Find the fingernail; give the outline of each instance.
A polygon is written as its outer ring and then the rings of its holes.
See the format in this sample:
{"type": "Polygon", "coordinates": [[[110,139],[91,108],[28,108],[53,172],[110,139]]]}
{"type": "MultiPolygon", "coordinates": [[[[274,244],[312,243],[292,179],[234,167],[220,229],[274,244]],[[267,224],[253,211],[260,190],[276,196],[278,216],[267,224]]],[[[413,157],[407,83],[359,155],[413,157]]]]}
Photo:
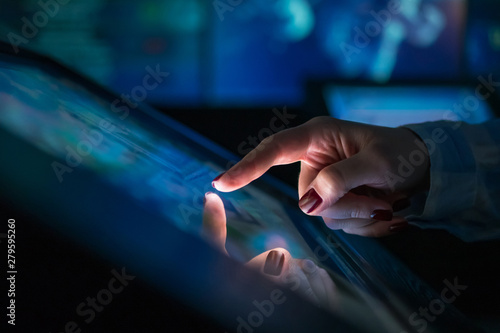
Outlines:
{"type": "Polygon", "coordinates": [[[213,179],[212,183],[212,187],[215,188],[215,182],[216,182],[227,172],[224,172],[222,173],[213,179]]]}
{"type": "Polygon", "coordinates": [[[411,205],[411,201],[407,198],[404,198],[394,202],[393,206],[393,210],[394,212],[398,212],[407,208],[411,205]]]}
{"type": "Polygon", "coordinates": [[[322,199],[312,187],[299,201],[299,207],[308,214],[315,210],[323,201],[322,199]]]}
{"type": "Polygon", "coordinates": [[[285,255],[284,254],[278,251],[274,250],[270,251],[266,259],[265,264],[263,269],[263,273],[275,276],[279,276],[281,273],[283,267],[285,255]]]}
{"type": "Polygon", "coordinates": [[[390,232],[400,232],[408,229],[409,227],[409,226],[408,222],[399,222],[401,223],[397,223],[390,226],[389,229],[390,232]]]}
{"type": "Polygon", "coordinates": [[[213,192],[209,191],[207,192],[206,192],[203,198],[203,204],[206,204],[206,197],[211,194],[213,194],[213,192]]]}
{"type": "Polygon", "coordinates": [[[316,272],[318,268],[316,264],[311,260],[309,259],[305,259],[302,263],[302,268],[306,274],[311,274],[316,272]]]}
{"type": "Polygon", "coordinates": [[[393,216],[393,215],[392,211],[386,210],[374,210],[370,216],[371,219],[383,221],[388,221],[392,220],[393,216]]]}

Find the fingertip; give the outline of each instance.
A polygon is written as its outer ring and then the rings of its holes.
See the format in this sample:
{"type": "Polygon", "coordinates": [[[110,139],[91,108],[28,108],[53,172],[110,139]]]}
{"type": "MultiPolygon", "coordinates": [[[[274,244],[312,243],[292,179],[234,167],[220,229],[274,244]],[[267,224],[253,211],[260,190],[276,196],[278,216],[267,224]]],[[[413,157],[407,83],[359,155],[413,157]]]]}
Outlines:
{"type": "Polygon", "coordinates": [[[230,192],[233,190],[229,187],[223,182],[219,180],[220,181],[212,182],[212,187],[216,190],[220,192],[230,192]]]}
{"type": "Polygon", "coordinates": [[[213,194],[215,194],[214,192],[208,191],[207,191],[204,196],[203,201],[204,204],[208,203],[207,202],[207,198],[213,194]]]}
{"type": "Polygon", "coordinates": [[[209,191],[205,193],[204,200],[204,206],[205,210],[209,210],[217,208],[223,208],[223,203],[221,198],[216,193],[209,191]]]}
{"type": "Polygon", "coordinates": [[[218,196],[217,194],[211,191],[207,191],[205,194],[205,200],[213,195],[218,196]]]}
{"type": "Polygon", "coordinates": [[[227,252],[225,248],[226,234],[227,236],[226,225],[226,217],[223,203],[221,198],[214,192],[209,191],[205,193],[204,200],[203,219],[201,233],[202,237],[221,251],[227,255],[227,252]]]}
{"type": "Polygon", "coordinates": [[[211,182],[213,188],[218,189],[217,186],[218,183],[223,176],[224,176],[226,172],[224,172],[220,174],[212,180],[212,184],[211,182]]]}
{"type": "Polygon", "coordinates": [[[264,263],[263,269],[263,273],[274,276],[279,276],[283,270],[284,263],[285,259],[285,254],[280,251],[275,250],[271,250],[268,254],[264,263]]]}
{"type": "Polygon", "coordinates": [[[212,187],[218,191],[223,192],[231,192],[239,188],[240,187],[235,180],[238,179],[235,177],[235,173],[232,169],[222,173],[218,176],[212,181],[212,187]]]}

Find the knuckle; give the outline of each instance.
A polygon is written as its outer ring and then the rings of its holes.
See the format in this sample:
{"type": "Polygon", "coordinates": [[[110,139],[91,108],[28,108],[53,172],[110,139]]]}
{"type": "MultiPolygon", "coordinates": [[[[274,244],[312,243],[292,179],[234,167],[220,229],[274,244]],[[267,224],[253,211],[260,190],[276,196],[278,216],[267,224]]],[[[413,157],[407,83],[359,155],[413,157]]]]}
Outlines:
{"type": "Polygon", "coordinates": [[[346,188],[345,181],[343,177],[339,171],[335,167],[331,167],[327,169],[326,168],[325,172],[320,172],[318,175],[319,180],[324,187],[328,192],[329,195],[333,197],[329,198],[325,198],[323,199],[331,200],[330,205],[332,205],[346,193],[347,193],[346,188]]]}
{"type": "Polygon", "coordinates": [[[350,210],[350,218],[358,219],[360,218],[364,218],[364,211],[359,207],[357,206],[350,210]]]}
{"type": "Polygon", "coordinates": [[[327,117],[323,116],[318,116],[316,117],[315,117],[309,120],[307,123],[311,125],[315,125],[323,122],[327,117]]]}
{"type": "Polygon", "coordinates": [[[270,144],[270,143],[274,141],[276,134],[265,137],[258,146],[260,146],[264,148],[270,144]]]}

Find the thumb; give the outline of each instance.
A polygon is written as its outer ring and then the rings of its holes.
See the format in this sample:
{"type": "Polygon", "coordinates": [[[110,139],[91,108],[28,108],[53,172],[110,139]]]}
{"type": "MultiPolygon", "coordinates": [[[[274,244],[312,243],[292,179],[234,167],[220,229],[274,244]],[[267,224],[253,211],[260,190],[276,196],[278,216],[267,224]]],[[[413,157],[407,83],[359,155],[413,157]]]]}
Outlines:
{"type": "Polygon", "coordinates": [[[226,216],[224,206],[220,197],[216,194],[211,192],[206,192],[204,199],[203,223],[202,227],[201,236],[207,241],[222,252],[228,254],[226,250],[225,245],[227,235],[226,222],[226,216]]]}
{"type": "Polygon", "coordinates": [[[365,153],[361,152],[348,158],[323,168],[312,181],[299,201],[299,206],[306,214],[321,215],[321,212],[337,203],[342,197],[352,189],[364,185],[369,185],[374,186],[383,184],[383,172],[379,172],[380,167],[370,162],[370,157],[365,153]]]}

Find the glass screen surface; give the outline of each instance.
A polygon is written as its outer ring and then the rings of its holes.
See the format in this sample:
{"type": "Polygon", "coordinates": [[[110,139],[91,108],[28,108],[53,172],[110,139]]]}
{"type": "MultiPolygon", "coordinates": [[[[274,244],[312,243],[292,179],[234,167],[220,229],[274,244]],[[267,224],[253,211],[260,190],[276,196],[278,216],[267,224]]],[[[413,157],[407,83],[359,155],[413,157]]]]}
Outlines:
{"type": "MultiPolygon", "coordinates": [[[[163,216],[165,221],[190,232],[199,233],[202,221],[203,198],[205,191],[215,191],[211,186],[211,180],[225,168],[215,163],[208,150],[196,145],[171,128],[151,123],[153,120],[125,105],[118,106],[110,101],[93,94],[82,85],[56,72],[52,73],[27,64],[0,62],[0,126],[34,145],[55,158],[51,165],[55,182],[63,182],[70,177],[77,177],[80,169],[90,169],[107,182],[132,196],[140,205],[163,216]]],[[[292,219],[296,219],[286,206],[272,194],[251,185],[232,193],[219,193],[224,202],[228,221],[228,232],[227,249],[234,258],[244,261],[267,250],[278,247],[287,248],[295,258],[312,256],[305,242],[293,225],[292,219]]]]}

